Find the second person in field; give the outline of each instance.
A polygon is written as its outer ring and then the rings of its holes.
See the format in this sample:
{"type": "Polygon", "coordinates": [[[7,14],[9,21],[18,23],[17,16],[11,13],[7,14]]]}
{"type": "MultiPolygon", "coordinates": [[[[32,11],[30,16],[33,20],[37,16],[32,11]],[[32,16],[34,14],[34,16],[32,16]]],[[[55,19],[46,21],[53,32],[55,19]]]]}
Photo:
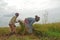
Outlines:
{"type": "Polygon", "coordinates": [[[11,33],[9,34],[16,34],[16,27],[17,26],[14,24],[18,22],[16,20],[19,15],[19,13],[15,13],[15,16],[12,17],[9,23],[9,25],[11,33]]]}

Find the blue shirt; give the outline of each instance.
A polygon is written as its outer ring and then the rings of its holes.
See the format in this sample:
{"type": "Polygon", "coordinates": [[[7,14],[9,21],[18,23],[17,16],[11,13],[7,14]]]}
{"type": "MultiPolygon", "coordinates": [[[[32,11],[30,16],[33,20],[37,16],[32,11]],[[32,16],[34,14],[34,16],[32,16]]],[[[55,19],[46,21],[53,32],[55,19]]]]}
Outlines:
{"type": "Polygon", "coordinates": [[[29,25],[31,25],[35,22],[35,18],[27,18],[27,19],[29,23],[29,25]]]}

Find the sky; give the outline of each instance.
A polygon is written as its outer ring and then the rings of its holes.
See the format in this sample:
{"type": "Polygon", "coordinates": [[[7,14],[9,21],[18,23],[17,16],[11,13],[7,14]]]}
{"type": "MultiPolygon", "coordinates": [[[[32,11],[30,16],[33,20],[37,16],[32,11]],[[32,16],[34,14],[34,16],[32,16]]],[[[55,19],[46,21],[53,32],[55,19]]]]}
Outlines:
{"type": "Polygon", "coordinates": [[[11,16],[12,18],[17,11],[20,15],[18,18],[20,21],[20,19],[23,20],[28,17],[34,17],[36,15],[40,16],[41,19],[40,20],[38,23],[44,23],[45,17],[43,16],[46,15],[48,12],[48,16],[46,18],[49,18],[47,19],[48,21],[46,22],[50,23],[55,22],[60,22],[60,0],[0,0],[0,26],[8,26],[9,22],[11,18],[11,16]]]}

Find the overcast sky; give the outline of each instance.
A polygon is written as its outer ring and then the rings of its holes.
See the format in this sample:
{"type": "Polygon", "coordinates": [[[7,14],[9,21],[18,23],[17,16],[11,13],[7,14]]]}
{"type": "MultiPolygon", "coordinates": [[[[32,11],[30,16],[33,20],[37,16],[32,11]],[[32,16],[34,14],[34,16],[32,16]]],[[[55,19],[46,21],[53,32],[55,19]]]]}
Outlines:
{"type": "Polygon", "coordinates": [[[12,16],[15,16],[13,15],[17,12],[20,13],[20,17],[19,15],[18,19],[24,20],[24,18],[29,17],[34,17],[35,15],[39,15],[41,17],[41,21],[40,19],[39,23],[43,23],[44,18],[44,14],[47,14],[48,12],[48,21],[49,23],[54,22],[60,22],[60,0],[0,0],[0,26],[8,26],[9,20],[10,20],[12,16]]]}

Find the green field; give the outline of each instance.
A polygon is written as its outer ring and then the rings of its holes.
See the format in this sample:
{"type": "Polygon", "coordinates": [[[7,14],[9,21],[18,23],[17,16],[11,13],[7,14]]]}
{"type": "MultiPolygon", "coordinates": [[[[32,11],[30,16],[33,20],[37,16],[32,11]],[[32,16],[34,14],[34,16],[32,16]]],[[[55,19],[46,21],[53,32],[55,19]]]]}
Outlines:
{"type": "MultiPolygon", "coordinates": [[[[28,35],[23,36],[18,34],[19,35],[13,35],[8,37],[8,36],[5,35],[10,33],[9,29],[10,31],[9,27],[1,27],[0,30],[0,40],[60,40],[60,23],[52,23],[50,24],[35,24],[33,25],[35,30],[34,29],[34,33],[32,34],[35,34],[31,36],[27,34],[28,35]]],[[[17,29],[16,27],[17,33],[21,33],[20,32],[21,27],[17,27],[17,29]]]]}

